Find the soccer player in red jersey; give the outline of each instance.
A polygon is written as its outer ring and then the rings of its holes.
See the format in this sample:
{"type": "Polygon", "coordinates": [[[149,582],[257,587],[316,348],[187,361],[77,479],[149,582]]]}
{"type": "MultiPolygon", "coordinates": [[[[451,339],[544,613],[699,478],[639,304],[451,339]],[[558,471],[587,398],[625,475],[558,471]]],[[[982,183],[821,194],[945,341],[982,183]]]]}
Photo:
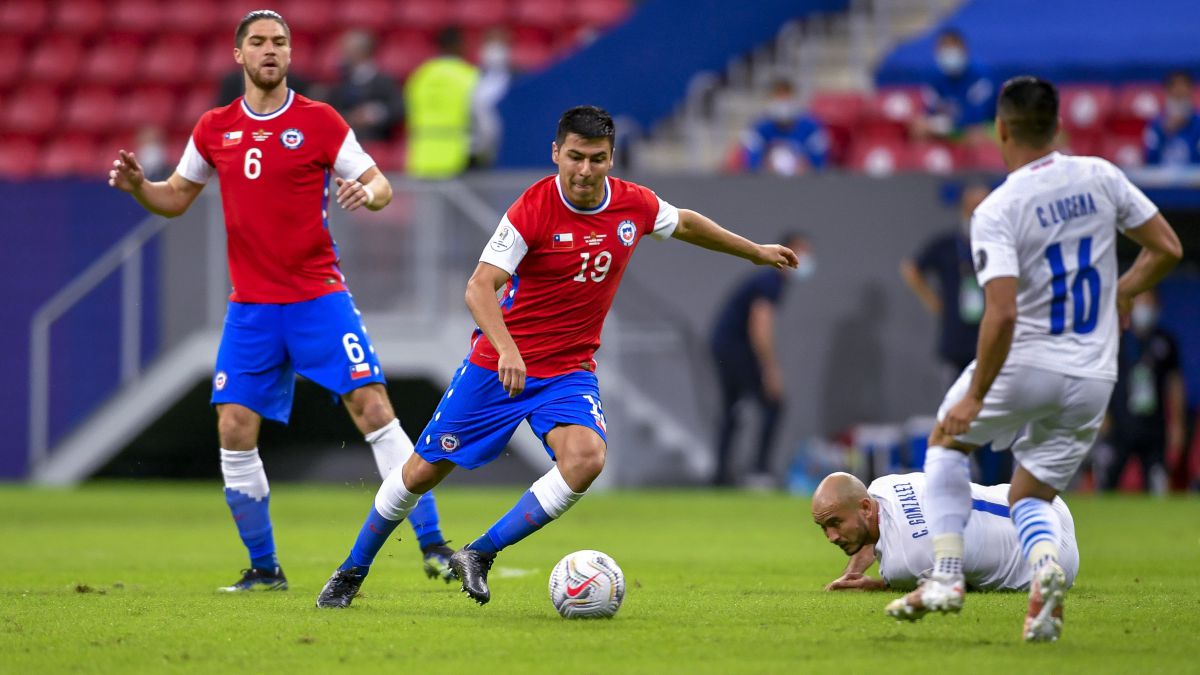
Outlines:
{"type": "MultiPolygon", "coordinates": [[[[278,563],[269,513],[269,487],[256,444],[262,418],[288,423],[297,372],[340,396],[356,425],[371,445],[381,476],[402,465],[414,449],[389,403],[379,362],[344,281],[328,222],[331,175],[335,177],[337,203],[347,210],[384,208],[392,199],[392,188],[340,115],[329,106],[294,93],[285,83],[291,54],[290,31],[282,16],[268,9],[247,13],[236,29],[233,56],[244,69],[246,95],[225,107],[208,110],[197,123],[176,171],[164,182],[148,182],[134,155],[121,150],[108,179],[111,186],[131,194],[149,212],[172,218],[185,212],[214,173],[220,181],[227,236],[228,259],[233,288],[216,363],[212,401],[216,407],[226,499],[252,562],[241,579],[221,591],[286,590],[288,582],[278,563]]],[[[416,507],[412,521],[425,557],[425,573],[450,581],[449,548],[441,536],[435,502],[429,498],[416,507]]]]}
{"type": "Polygon", "coordinates": [[[536,182],[506,212],[467,285],[466,302],[478,326],[467,361],[456,374],[406,465],[385,479],[350,554],[326,584],[317,600],[318,607],[346,607],[352,601],[384,541],[420,498],[458,466],[473,469],[497,458],[520,423],[526,419],[556,464],[486,533],[451,557],[450,564],[468,594],[480,604],[490,601],[487,574],[498,551],[522,539],[561,515],[581,498],[605,465],[606,429],[593,356],[600,343],[601,329],[631,255],[644,236],[675,239],[777,268],[797,266],[797,254],[782,245],[760,245],[726,230],[698,212],[677,209],[643,186],[610,177],[615,130],[611,117],[598,107],[580,106],[563,113],[551,153],[559,173],[536,182]]]}

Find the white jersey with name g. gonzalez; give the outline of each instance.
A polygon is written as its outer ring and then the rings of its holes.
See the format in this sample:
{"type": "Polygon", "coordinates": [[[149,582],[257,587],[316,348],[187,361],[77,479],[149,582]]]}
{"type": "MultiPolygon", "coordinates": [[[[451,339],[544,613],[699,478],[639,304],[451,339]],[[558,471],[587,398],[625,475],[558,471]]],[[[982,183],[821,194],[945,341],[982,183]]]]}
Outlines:
{"type": "MultiPolygon", "coordinates": [[[[874,547],[880,575],[893,589],[904,590],[915,588],[919,578],[933,568],[934,558],[932,540],[925,514],[925,475],[921,473],[882,476],[869,484],[868,493],[879,505],[879,540],[874,547]]],[[[964,576],[971,590],[1025,590],[1030,585],[1030,572],[1009,514],[1007,484],[987,487],[971,483],[972,509],[964,535],[964,576]]],[[[1053,507],[1061,522],[1063,538],[1060,549],[1060,562],[1067,574],[1068,584],[1072,584],[1078,571],[1079,559],[1071,514],[1062,498],[1054,498],[1053,507]]]]}

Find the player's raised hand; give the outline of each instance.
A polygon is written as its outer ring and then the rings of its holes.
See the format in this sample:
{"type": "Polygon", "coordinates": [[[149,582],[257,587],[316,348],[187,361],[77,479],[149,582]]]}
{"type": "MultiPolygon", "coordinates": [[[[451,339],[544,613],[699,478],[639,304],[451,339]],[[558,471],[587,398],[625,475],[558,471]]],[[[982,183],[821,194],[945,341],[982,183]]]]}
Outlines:
{"type": "Polygon", "coordinates": [[[798,258],[796,253],[789,248],[785,246],[777,244],[761,245],[754,260],[755,264],[772,266],[778,269],[782,269],[786,267],[795,268],[798,266],[798,258]]]}
{"type": "Polygon", "coordinates": [[[109,185],[125,192],[132,193],[140,189],[145,180],[144,172],[133,153],[120,149],[119,158],[113,162],[113,168],[109,173],[109,185]]]}
{"type": "Polygon", "coordinates": [[[348,212],[371,203],[373,196],[368,188],[356,180],[347,180],[337,177],[335,181],[337,187],[336,196],[337,203],[348,212]]]}
{"type": "Polygon", "coordinates": [[[511,397],[517,396],[524,390],[526,383],[526,367],[522,358],[519,353],[512,353],[506,352],[499,356],[497,367],[498,376],[506,393],[511,397]]]}

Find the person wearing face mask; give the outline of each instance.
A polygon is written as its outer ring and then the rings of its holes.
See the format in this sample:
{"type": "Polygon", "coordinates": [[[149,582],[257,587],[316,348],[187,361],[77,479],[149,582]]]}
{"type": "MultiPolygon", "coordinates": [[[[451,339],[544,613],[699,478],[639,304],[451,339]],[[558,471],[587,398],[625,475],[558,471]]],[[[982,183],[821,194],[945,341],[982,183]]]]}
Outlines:
{"type": "Polygon", "coordinates": [[[497,155],[502,134],[502,120],[496,107],[506,94],[512,79],[510,64],[510,51],[508,34],[505,30],[498,28],[490,31],[480,49],[480,76],[472,96],[473,120],[471,144],[471,166],[475,168],[490,166],[497,155]]]}
{"type": "Polygon", "coordinates": [[[1193,94],[1194,83],[1190,74],[1185,71],[1176,71],[1167,76],[1164,84],[1166,96],[1162,115],[1148,125],[1144,133],[1145,159],[1147,165],[1176,167],[1200,164],[1200,116],[1195,109],[1193,94]]]}
{"type": "Polygon", "coordinates": [[[1110,440],[1115,452],[1114,460],[1104,472],[1102,486],[1107,490],[1116,489],[1129,457],[1137,457],[1143,469],[1143,488],[1158,494],[1166,493],[1168,485],[1168,467],[1181,457],[1185,446],[1185,394],[1176,341],[1158,325],[1159,305],[1154,290],[1135,297],[1130,317],[1130,329],[1123,334],[1118,357],[1118,378],[1109,407],[1110,440]]]}
{"type": "Polygon", "coordinates": [[[401,114],[402,103],[399,89],[395,81],[380,71],[373,59],[374,41],[367,32],[360,30],[350,30],[342,38],[341,80],[330,90],[328,102],[343,115],[361,141],[377,141],[390,139],[401,114]]]}
{"type": "Polygon", "coordinates": [[[938,74],[925,86],[922,94],[926,104],[926,115],[914,120],[912,131],[915,137],[959,138],[965,136],[984,136],[993,118],[996,100],[996,87],[988,72],[971,58],[963,35],[954,29],[944,29],[936,40],[934,56],[938,74]]]}
{"type": "Polygon", "coordinates": [[[826,165],[830,148],[829,136],[820,121],[805,112],[797,100],[794,85],[788,79],[779,79],[773,84],[763,117],[743,133],[740,141],[747,171],[762,171],[789,176],[820,170],[826,165]]]}
{"type": "Polygon", "coordinates": [[[795,232],[785,234],[778,241],[797,253],[799,263],[795,269],[767,269],[751,274],[735,287],[719,311],[710,339],[710,348],[715,360],[721,393],[721,411],[717,442],[717,468],[712,481],[715,486],[732,486],[737,482],[733,466],[733,445],[738,426],[738,404],[749,397],[759,409],[762,417],[753,470],[744,483],[749,487],[768,489],[776,485],[770,471],[771,453],[780,418],[785,391],[783,372],[777,357],[774,335],[778,307],[790,282],[810,278],[816,271],[816,261],[806,234],[795,232]]]}

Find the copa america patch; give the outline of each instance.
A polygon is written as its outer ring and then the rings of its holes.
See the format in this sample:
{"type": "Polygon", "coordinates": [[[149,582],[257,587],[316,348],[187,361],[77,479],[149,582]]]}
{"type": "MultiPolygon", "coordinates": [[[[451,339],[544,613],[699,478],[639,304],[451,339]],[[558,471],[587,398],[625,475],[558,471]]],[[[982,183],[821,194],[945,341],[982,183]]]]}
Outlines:
{"type": "Polygon", "coordinates": [[[227,374],[223,371],[218,371],[214,377],[213,384],[215,390],[222,391],[225,387],[227,383],[227,374]]]}
{"type": "Polygon", "coordinates": [[[452,434],[442,434],[439,439],[439,444],[443,451],[448,452],[453,452],[459,447],[460,442],[456,435],[452,434]]]}
{"type": "Polygon", "coordinates": [[[499,252],[503,252],[511,249],[516,239],[510,226],[501,224],[489,245],[492,250],[499,252]]]}
{"type": "Polygon", "coordinates": [[[628,247],[633,245],[636,238],[637,228],[633,221],[629,220],[622,220],[618,226],[617,233],[619,238],[624,245],[628,247]]]}
{"type": "Polygon", "coordinates": [[[283,146],[290,150],[294,150],[300,147],[304,142],[304,136],[301,131],[295,128],[289,128],[281,133],[280,140],[283,146]]]}

